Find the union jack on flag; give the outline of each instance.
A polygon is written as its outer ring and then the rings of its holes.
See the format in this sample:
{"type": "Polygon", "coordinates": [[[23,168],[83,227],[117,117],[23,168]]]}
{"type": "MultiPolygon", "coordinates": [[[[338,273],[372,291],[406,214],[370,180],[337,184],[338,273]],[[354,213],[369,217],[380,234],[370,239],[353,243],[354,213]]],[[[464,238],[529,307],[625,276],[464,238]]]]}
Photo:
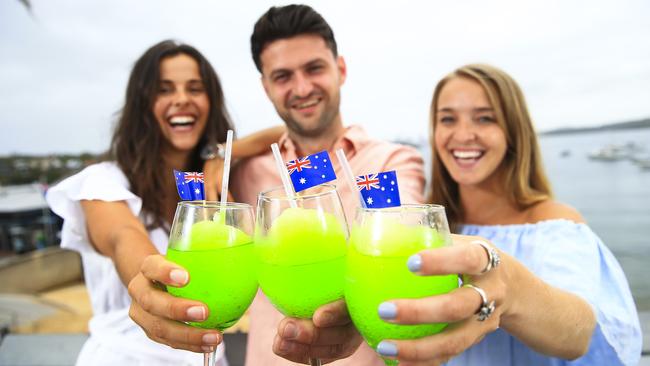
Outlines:
{"type": "Polygon", "coordinates": [[[336,179],[336,175],[327,151],[322,151],[317,153],[313,154],[287,162],[286,164],[295,192],[298,192],[336,179]]]}
{"type": "Polygon", "coordinates": [[[204,183],[204,174],[201,172],[184,172],[184,175],[185,183],[193,182],[198,183],[204,183]]]}
{"type": "Polygon", "coordinates": [[[367,208],[383,208],[400,206],[401,204],[397,180],[396,173],[393,169],[393,171],[382,172],[374,174],[363,175],[356,177],[356,185],[362,196],[365,204],[367,208]]]}
{"type": "Polygon", "coordinates": [[[301,158],[300,158],[287,162],[286,164],[289,174],[291,174],[295,171],[300,172],[304,169],[311,169],[311,161],[309,160],[309,156],[301,158]]]}
{"type": "Polygon", "coordinates": [[[174,175],[179,196],[180,196],[181,200],[205,200],[204,187],[204,174],[201,172],[183,172],[174,170],[174,175]]]}
{"type": "Polygon", "coordinates": [[[376,189],[380,188],[379,183],[379,179],[377,178],[378,174],[372,174],[368,175],[364,175],[356,177],[356,182],[357,188],[359,191],[366,190],[371,190],[369,189],[374,188],[376,189]]]}

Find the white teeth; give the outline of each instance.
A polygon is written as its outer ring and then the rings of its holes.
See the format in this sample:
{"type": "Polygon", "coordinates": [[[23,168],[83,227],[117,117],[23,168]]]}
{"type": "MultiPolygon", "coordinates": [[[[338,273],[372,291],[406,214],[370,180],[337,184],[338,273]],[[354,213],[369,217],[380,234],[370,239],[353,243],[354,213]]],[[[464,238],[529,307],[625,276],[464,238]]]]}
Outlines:
{"type": "Polygon", "coordinates": [[[477,150],[469,151],[462,151],[454,150],[453,152],[453,156],[457,158],[464,159],[471,159],[480,157],[482,154],[482,152],[477,150]]]}
{"type": "Polygon", "coordinates": [[[318,102],[318,100],[314,100],[314,101],[307,102],[296,105],[296,108],[302,109],[303,108],[307,108],[316,105],[318,102]]]}
{"type": "Polygon", "coordinates": [[[171,118],[170,117],[169,121],[172,125],[176,125],[189,124],[194,122],[196,118],[189,116],[176,116],[171,118]]]}

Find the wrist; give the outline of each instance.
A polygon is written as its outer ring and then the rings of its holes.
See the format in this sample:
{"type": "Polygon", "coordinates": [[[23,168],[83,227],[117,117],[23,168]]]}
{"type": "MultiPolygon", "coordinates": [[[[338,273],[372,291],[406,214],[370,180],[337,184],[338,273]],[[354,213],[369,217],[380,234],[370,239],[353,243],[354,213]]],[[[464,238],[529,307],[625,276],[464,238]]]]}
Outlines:
{"type": "Polygon", "coordinates": [[[200,153],[200,157],[204,160],[211,160],[217,158],[224,160],[225,158],[225,148],[224,144],[220,143],[207,143],[202,149],[200,153]]]}
{"type": "Polygon", "coordinates": [[[536,277],[517,261],[510,257],[502,254],[502,259],[506,259],[506,265],[501,266],[502,273],[502,280],[505,286],[505,294],[504,301],[502,305],[504,311],[501,315],[500,326],[506,330],[516,328],[519,323],[529,315],[526,313],[530,305],[527,301],[534,301],[537,292],[541,290],[538,285],[536,277]]]}

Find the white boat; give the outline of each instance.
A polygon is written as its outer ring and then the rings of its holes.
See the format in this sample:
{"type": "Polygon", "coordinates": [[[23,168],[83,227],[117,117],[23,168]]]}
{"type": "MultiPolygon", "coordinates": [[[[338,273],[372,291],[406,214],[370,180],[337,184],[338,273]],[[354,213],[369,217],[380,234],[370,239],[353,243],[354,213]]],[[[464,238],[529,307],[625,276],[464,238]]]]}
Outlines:
{"type": "Polygon", "coordinates": [[[628,142],[625,144],[611,144],[604,147],[599,150],[594,151],[589,153],[588,157],[593,160],[608,161],[618,161],[623,160],[630,159],[634,160],[636,155],[637,154],[644,151],[643,146],[634,142],[628,142]]]}
{"type": "Polygon", "coordinates": [[[632,161],[643,170],[650,170],[650,157],[640,158],[642,157],[636,157],[632,158],[632,161]]]}
{"type": "Polygon", "coordinates": [[[617,161],[627,159],[629,155],[621,146],[617,145],[608,145],[603,148],[599,150],[594,151],[588,154],[589,159],[595,160],[608,161],[617,161]]]}

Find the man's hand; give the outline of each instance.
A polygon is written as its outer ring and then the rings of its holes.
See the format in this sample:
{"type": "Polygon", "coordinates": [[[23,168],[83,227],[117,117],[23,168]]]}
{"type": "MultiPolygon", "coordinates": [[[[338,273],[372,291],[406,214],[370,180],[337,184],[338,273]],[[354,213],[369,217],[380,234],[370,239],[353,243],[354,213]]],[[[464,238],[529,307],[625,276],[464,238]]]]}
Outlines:
{"type": "Polygon", "coordinates": [[[208,315],[208,308],[200,302],[175,297],[164,291],[164,285],[179,287],[186,285],[189,281],[188,272],[179,266],[166,260],[162,255],[149,255],[142,263],[141,270],[130,282],[128,286],[129,293],[132,299],[129,315],[137,324],[141,326],[150,339],[177,349],[183,349],[199,353],[212,352],[223,339],[221,334],[217,331],[197,328],[181,323],[187,321],[204,321],[208,315]]]}
{"type": "Polygon", "coordinates": [[[315,313],[312,319],[285,318],[280,322],[273,346],[274,353],[286,359],[296,362],[309,364],[309,358],[319,358],[325,363],[348,357],[353,354],[362,342],[362,338],[352,323],[343,299],[335,302],[321,306],[315,313]]]}

